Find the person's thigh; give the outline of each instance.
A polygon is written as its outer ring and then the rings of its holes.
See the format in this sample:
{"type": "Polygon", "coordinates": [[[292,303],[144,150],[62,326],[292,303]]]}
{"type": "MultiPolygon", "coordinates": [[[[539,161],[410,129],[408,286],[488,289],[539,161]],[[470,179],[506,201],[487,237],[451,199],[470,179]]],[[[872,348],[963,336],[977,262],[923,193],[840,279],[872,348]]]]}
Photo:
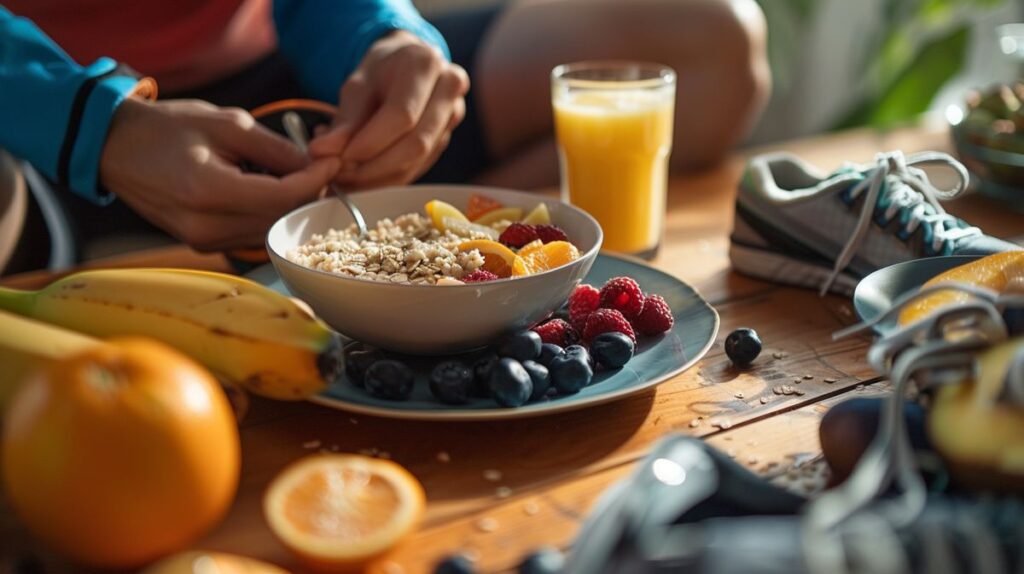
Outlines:
{"type": "Polygon", "coordinates": [[[488,147],[498,163],[514,161],[525,153],[547,158],[546,166],[554,165],[550,92],[550,72],[556,65],[575,61],[608,59],[649,61],[671,66],[678,74],[673,164],[682,167],[695,167],[715,161],[743,137],[766,99],[770,81],[764,49],[764,17],[752,0],[521,0],[511,3],[491,27],[471,71],[479,112],[488,147]]]}

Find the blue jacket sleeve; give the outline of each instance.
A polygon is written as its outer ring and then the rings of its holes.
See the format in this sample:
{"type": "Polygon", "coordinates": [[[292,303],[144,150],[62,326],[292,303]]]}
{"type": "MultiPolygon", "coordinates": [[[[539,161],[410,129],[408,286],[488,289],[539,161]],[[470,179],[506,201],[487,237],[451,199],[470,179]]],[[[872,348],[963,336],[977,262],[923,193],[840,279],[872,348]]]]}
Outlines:
{"type": "Polygon", "coordinates": [[[301,86],[314,98],[337,104],[338,91],[345,80],[358,65],[371,44],[387,32],[395,30],[407,30],[439,48],[449,58],[448,48],[439,32],[422,18],[409,0],[275,0],[273,13],[278,36],[279,48],[296,72],[301,86]]]}
{"type": "Polygon", "coordinates": [[[108,58],[102,58],[88,66],[80,66],[28,19],[17,17],[0,6],[0,139],[0,147],[29,162],[50,178],[70,188],[73,192],[98,204],[110,203],[113,195],[103,190],[98,181],[99,161],[110,121],[117,106],[136,86],[139,81],[108,58]]]}

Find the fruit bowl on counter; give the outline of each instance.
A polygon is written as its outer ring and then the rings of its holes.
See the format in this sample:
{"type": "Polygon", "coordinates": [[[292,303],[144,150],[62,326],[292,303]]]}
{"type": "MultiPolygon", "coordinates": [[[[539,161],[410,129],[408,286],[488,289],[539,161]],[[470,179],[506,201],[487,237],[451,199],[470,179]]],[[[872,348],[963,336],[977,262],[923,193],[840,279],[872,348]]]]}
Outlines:
{"type": "Polygon", "coordinates": [[[946,112],[951,122],[951,137],[958,156],[965,165],[980,181],[979,189],[982,193],[1005,202],[1018,209],[1024,210],[1024,105],[1021,98],[1024,94],[1024,84],[1011,85],[998,84],[982,92],[972,91],[967,95],[964,106],[951,108],[946,112]]]}
{"type": "Polygon", "coordinates": [[[348,228],[354,221],[343,204],[332,197],[299,208],[277,220],[268,233],[267,248],[276,271],[292,294],[308,303],[317,315],[345,336],[386,349],[418,355],[434,355],[458,353],[491,344],[506,335],[530,327],[557,309],[588,273],[600,249],[603,233],[594,218],[567,203],[523,192],[467,186],[402,186],[350,194],[372,230],[376,221],[424,211],[427,202],[463,206],[476,197],[490,198],[505,207],[530,212],[541,204],[546,217],[563,231],[579,254],[574,259],[549,269],[476,283],[422,284],[374,281],[311,268],[293,261],[297,249],[328,230],[348,228]]]}

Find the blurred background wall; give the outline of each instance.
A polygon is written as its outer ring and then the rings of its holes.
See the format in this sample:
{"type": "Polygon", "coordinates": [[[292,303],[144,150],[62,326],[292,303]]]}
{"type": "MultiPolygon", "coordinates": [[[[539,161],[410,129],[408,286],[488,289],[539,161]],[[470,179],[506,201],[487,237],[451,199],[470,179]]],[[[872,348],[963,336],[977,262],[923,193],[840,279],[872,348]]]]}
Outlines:
{"type": "MultiPolygon", "coordinates": [[[[749,143],[762,143],[846,127],[866,125],[883,128],[911,120],[927,110],[944,110],[949,104],[960,102],[966,89],[1019,78],[1024,60],[1024,36],[1020,40],[1020,52],[1012,57],[1001,52],[998,26],[1024,20],[1024,0],[757,0],[766,14],[774,87],[771,103],[750,138],[749,143]]],[[[469,6],[494,3],[504,0],[414,0],[425,14],[469,6]]]]}

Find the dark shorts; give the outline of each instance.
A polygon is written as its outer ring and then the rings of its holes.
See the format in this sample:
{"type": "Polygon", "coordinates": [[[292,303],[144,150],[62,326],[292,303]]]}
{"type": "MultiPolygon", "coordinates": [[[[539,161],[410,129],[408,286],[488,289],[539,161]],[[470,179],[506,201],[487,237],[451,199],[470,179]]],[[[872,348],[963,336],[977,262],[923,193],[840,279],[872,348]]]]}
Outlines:
{"type": "MultiPolygon", "coordinates": [[[[181,93],[162,93],[160,99],[193,98],[205,100],[220,106],[235,106],[250,110],[272,101],[305,96],[284,58],[275,53],[234,75],[207,86],[181,93]]],[[[107,207],[98,207],[64,190],[57,190],[55,198],[65,210],[71,228],[70,234],[80,254],[83,247],[98,238],[111,235],[165,234],[129,209],[124,203],[117,201],[107,207]]],[[[425,183],[457,183],[469,181],[488,167],[490,160],[486,142],[472,92],[466,98],[466,117],[454,131],[449,146],[437,162],[419,181],[425,183]]],[[[449,47],[453,61],[472,73],[480,46],[489,28],[501,10],[499,4],[480,8],[449,11],[429,20],[443,35],[449,47]]],[[[32,205],[23,238],[7,272],[46,266],[49,249],[49,238],[38,206],[32,205]]]]}

